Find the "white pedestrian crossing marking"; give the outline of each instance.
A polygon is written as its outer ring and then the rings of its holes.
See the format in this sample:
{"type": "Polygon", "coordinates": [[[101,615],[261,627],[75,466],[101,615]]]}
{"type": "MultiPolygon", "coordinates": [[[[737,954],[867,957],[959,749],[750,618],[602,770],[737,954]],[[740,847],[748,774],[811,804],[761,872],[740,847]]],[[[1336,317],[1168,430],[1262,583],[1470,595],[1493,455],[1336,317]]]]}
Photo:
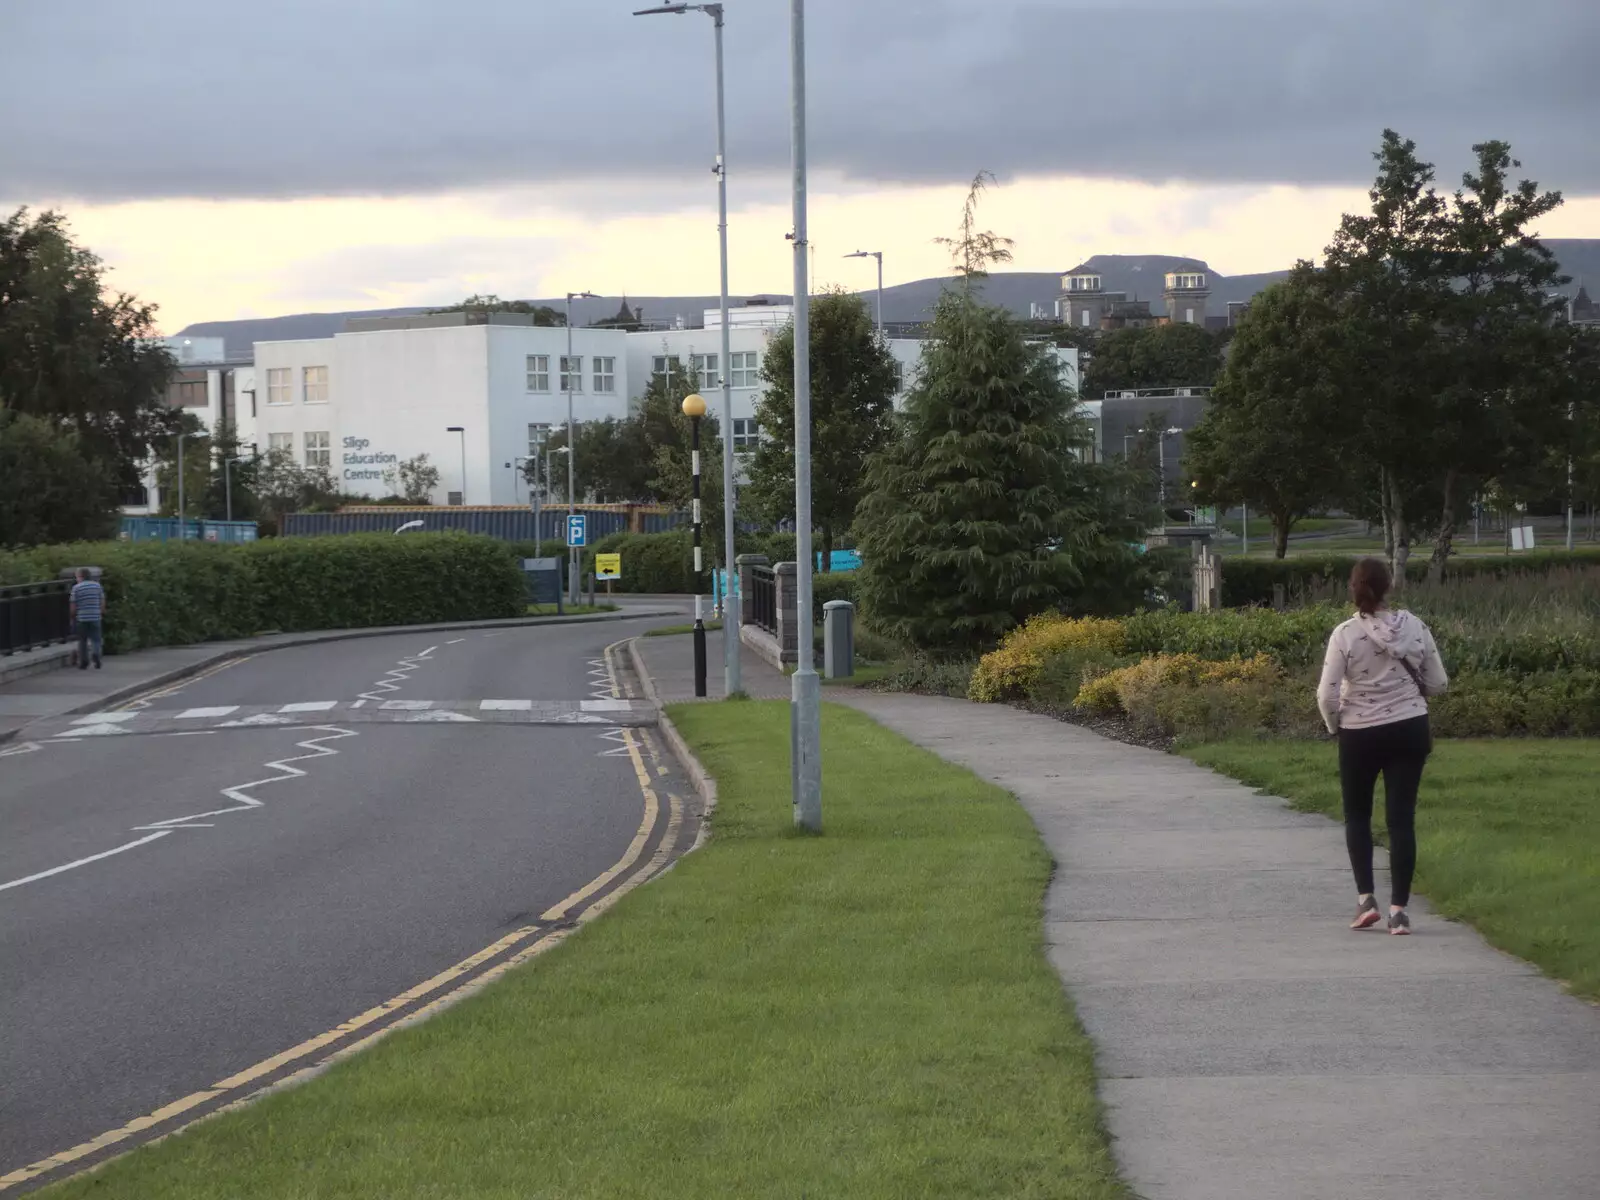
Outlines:
{"type": "Polygon", "coordinates": [[[475,723],[478,719],[469,715],[444,709],[418,711],[402,719],[404,723],[457,723],[462,722],[475,723]]]}
{"type": "Polygon", "coordinates": [[[431,708],[434,702],[427,700],[411,700],[397,699],[385,701],[380,705],[380,709],[394,711],[423,711],[431,708]]]}
{"type": "Polygon", "coordinates": [[[128,732],[115,724],[94,724],[81,726],[64,732],[57,736],[65,738],[72,738],[92,736],[119,735],[128,732]]]}
{"type": "Polygon", "coordinates": [[[294,718],[286,716],[264,713],[258,713],[246,718],[222,723],[222,728],[234,728],[291,724],[294,718]]]}
{"type": "Polygon", "coordinates": [[[609,699],[585,699],[580,702],[581,711],[588,712],[629,711],[631,707],[631,702],[627,700],[609,699]]]}
{"type": "Polygon", "coordinates": [[[134,720],[140,715],[136,712],[107,712],[94,714],[77,718],[71,723],[75,725],[86,725],[124,722],[134,720]]]}
{"type": "Polygon", "coordinates": [[[239,705],[226,705],[224,706],[198,707],[188,709],[176,714],[176,719],[195,719],[225,717],[238,710],[239,705]]]}
{"type": "Polygon", "coordinates": [[[327,711],[336,707],[339,701],[327,700],[284,704],[277,711],[287,713],[327,711]]]}
{"type": "Polygon", "coordinates": [[[492,711],[530,711],[532,707],[532,699],[483,699],[479,706],[481,710],[492,711]]]}

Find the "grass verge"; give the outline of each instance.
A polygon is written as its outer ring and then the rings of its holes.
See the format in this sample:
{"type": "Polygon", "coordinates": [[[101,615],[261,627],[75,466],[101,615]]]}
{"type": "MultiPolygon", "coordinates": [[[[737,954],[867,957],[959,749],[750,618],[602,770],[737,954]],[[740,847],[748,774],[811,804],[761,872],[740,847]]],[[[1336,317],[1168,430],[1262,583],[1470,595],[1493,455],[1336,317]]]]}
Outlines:
{"type": "Polygon", "coordinates": [[[796,836],[788,802],[789,711],[786,702],[680,705],[671,714],[721,785],[714,839],[556,950],[423,1025],[398,1033],[304,1086],[219,1117],[50,1192],[53,1197],[471,1197],[1050,1197],[1125,1200],[1103,1132],[1090,1047],[1042,950],[1039,906],[1051,864],[1023,810],[1008,796],[848,710],[823,706],[827,835],[796,836]]]}
{"type": "MultiPolygon", "coordinates": [[[[1600,739],[1440,741],[1424,777],[1417,818],[1419,845],[1417,888],[1443,914],[1472,923],[1493,944],[1570,983],[1577,994],[1600,999],[1600,739]]],[[[1183,751],[1195,761],[1286,799],[1301,810],[1341,815],[1335,754],[1330,744],[1250,741],[1202,744],[1183,751]]]]}
{"type": "Polygon", "coordinates": [[[612,612],[617,611],[618,606],[613,604],[598,603],[594,605],[578,604],[580,605],[563,604],[558,614],[558,606],[551,604],[527,604],[527,616],[552,616],[559,615],[576,616],[612,612]]]}
{"type": "MultiPolygon", "coordinates": [[[[688,634],[692,633],[694,628],[693,623],[688,623],[649,630],[642,636],[651,637],[670,636],[688,634]]],[[[721,620],[705,621],[704,626],[707,632],[720,631],[723,627],[721,620]]]]}

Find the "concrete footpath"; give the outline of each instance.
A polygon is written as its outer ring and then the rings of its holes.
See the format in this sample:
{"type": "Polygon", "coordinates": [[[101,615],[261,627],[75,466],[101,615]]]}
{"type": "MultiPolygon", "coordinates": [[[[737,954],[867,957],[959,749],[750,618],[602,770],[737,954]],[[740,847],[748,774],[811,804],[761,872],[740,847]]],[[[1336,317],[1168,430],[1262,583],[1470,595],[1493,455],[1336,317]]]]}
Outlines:
{"type": "Polygon", "coordinates": [[[257,637],[151,649],[104,657],[102,670],[64,668],[31,675],[0,684],[0,745],[13,738],[26,726],[39,719],[91,712],[119,704],[149,690],[177,682],[224,661],[245,655],[309,644],[363,638],[487,628],[612,622],[647,617],[673,617],[682,611],[682,602],[662,601],[629,602],[619,596],[617,612],[565,617],[538,617],[264,635],[257,637]]]}
{"type": "MultiPolygon", "coordinates": [[[[635,639],[632,644],[649,684],[650,698],[663,703],[674,703],[694,700],[694,669],[692,635],[685,633],[635,639]]],[[[789,699],[792,692],[791,679],[743,645],[740,659],[741,687],[746,694],[756,699],[789,699]]],[[[722,630],[707,632],[707,700],[717,700],[725,697],[725,674],[722,630]]]]}
{"type": "Polygon", "coordinates": [[[1302,813],[1178,757],[1113,742],[1085,730],[1010,708],[927,697],[846,691],[823,697],[852,704],[913,741],[1018,795],[1058,863],[1043,913],[1048,951],[1097,1047],[1101,1086],[1118,1161],[1136,1192],[1150,1200],[1591,1200],[1600,1195],[1600,1009],[1567,995],[1525,963],[1490,948],[1470,927],[1441,921],[1418,900],[1410,939],[1346,929],[1355,901],[1339,824],[1302,813]]]}

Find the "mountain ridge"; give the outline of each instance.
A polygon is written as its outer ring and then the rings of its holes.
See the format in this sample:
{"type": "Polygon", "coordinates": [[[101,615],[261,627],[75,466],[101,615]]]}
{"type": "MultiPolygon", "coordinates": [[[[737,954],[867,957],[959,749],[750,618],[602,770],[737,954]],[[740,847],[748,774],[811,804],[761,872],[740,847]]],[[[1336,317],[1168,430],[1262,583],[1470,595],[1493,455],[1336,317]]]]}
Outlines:
{"type": "MultiPolygon", "coordinates": [[[[1211,268],[1203,259],[1165,255],[1106,255],[1093,255],[1080,265],[1100,273],[1105,290],[1126,292],[1131,299],[1151,300],[1153,311],[1162,312],[1163,275],[1169,270],[1195,267],[1208,273],[1210,287],[1209,314],[1224,315],[1229,301],[1245,301],[1288,274],[1286,270],[1228,276],[1211,268]]],[[[254,342],[328,337],[343,330],[349,318],[416,315],[455,301],[445,300],[438,306],[291,314],[274,317],[192,323],[174,336],[224,337],[229,359],[242,360],[252,357],[254,342]]],[[[1029,316],[1036,304],[1052,314],[1063,272],[994,272],[983,283],[986,298],[1022,316],[1029,316]]],[[[883,292],[884,320],[890,324],[926,320],[951,277],[932,277],[886,286],[883,292]]],[[[1543,239],[1572,280],[1563,290],[1573,295],[1581,282],[1600,283],[1600,238],[1584,239],[1543,239]]],[[[672,321],[680,317],[689,325],[699,325],[704,310],[717,307],[718,296],[627,296],[628,305],[649,320],[672,321]]],[[[574,324],[586,324],[616,315],[624,297],[610,296],[573,302],[574,324]]],[[[790,294],[773,292],[729,296],[735,307],[754,297],[787,304],[790,294]]],[[[563,296],[530,301],[562,309],[563,296]]],[[[876,291],[868,289],[856,292],[873,305],[876,291]]]]}

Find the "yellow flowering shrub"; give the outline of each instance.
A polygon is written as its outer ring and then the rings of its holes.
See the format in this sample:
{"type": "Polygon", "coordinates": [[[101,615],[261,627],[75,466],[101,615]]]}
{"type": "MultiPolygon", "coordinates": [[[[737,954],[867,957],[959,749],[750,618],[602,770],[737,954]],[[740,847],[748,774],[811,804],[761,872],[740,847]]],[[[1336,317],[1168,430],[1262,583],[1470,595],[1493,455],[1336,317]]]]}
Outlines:
{"type": "Polygon", "coordinates": [[[1035,616],[1006,635],[999,648],[982,658],[970,682],[969,699],[987,704],[1024,696],[1036,679],[1044,662],[1052,656],[1071,651],[1095,650],[1115,655],[1122,652],[1124,641],[1122,621],[1114,619],[1065,617],[1055,611],[1035,616]]]}
{"type": "Polygon", "coordinates": [[[1192,654],[1150,655],[1139,662],[1086,681],[1078,693],[1076,707],[1100,713],[1130,713],[1151,708],[1158,693],[1178,688],[1196,689],[1206,685],[1217,685],[1238,690],[1252,684],[1275,683],[1282,677],[1281,668],[1271,656],[1259,653],[1247,659],[1236,657],[1221,661],[1207,661],[1192,654]]]}

